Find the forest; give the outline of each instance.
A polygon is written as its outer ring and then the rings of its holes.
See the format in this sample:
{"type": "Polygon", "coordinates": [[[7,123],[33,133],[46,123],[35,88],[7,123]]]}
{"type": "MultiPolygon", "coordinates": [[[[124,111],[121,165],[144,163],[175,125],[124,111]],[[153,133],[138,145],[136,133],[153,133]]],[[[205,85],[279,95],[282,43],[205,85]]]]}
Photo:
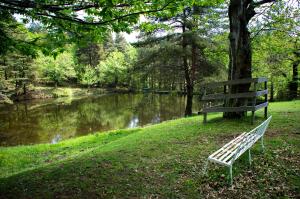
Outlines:
{"type": "Polygon", "coordinates": [[[62,0],[0,0],[0,198],[238,198],[300,198],[300,175],[300,80],[299,76],[300,54],[300,0],[62,0]]]}
{"type": "MultiPolygon", "coordinates": [[[[45,96],[34,94],[44,87],[64,87],[97,88],[127,92],[154,91],[168,91],[188,94],[190,102],[193,94],[201,94],[201,85],[206,82],[230,79],[229,65],[231,60],[229,51],[231,43],[229,38],[233,33],[230,27],[227,9],[228,2],[217,1],[181,2],[166,1],[166,8],[156,12],[141,13],[142,18],[138,14],[122,19],[112,19],[118,17],[122,4],[115,6],[108,6],[106,10],[99,12],[83,5],[74,4],[74,10],[65,8],[62,1],[61,8],[56,10],[49,5],[45,13],[32,5],[24,4],[18,1],[8,2],[4,0],[1,4],[1,33],[0,92],[1,98],[16,100],[39,98],[45,96]],[[94,22],[93,15],[114,20],[110,23],[101,25],[94,22]],[[132,42],[126,41],[124,35],[133,31],[138,35],[132,42]],[[48,16],[48,14],[59,15],[59,18],[48,16]],[[77,9],[85,13],[73,13],[77,9]],[[32,14],[26,11],[33,9],[32,14]]],[[[299,25],[299,10],[297,1],[267,1],[254,4],[255,13],[247,21],[244,36],[249,44],[243,53],[247,55],[249,72],[245,77],[258,77],[263,76],[269,78],[270,101],[276,100],[295,99],[299,94],[299,88],[298,67],[300,62],[299,25]]],[[[143,9],[157,9],[159,1],[151,4],[145,4],[143,9]]],[[[141,5],[122,5],[127,8],[124,14],[141,5]]],[[[191,114],[191,108],[188,108],[186,114],[191,114]]]]}

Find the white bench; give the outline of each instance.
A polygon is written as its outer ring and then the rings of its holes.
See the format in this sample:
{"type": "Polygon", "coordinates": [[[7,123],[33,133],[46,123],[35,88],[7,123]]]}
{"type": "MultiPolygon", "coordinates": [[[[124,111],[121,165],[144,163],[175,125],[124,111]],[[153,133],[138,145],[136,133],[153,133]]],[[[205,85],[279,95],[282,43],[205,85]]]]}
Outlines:
{"type": "Polygon", "coordinates": [[[229,167],[230,183],[231,185],[232,183],[232,166],[235,160],[239,158],[244,152],[248,150],[249,160],[250,166],[251,164],[251,156],[250,149],[254,144],[254,143],[260,139],[261,139],[262,150],[263,149],[264,151],[263,136],[267,128],[272,117],[271,115],[270,117],[258,126],[249,132],[245,132],[240,135],[232,140],[221,148],[209,156],[206,164],[204,170],[205,174],[207,172],[208,166],[209,161],[213,162],[229,167]]]}

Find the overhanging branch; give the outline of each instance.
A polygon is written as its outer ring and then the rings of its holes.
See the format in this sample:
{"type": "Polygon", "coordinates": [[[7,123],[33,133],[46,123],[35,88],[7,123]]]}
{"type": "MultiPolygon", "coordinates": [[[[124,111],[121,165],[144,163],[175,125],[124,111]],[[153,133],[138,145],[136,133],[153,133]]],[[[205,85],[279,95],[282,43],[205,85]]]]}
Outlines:
{"type": "Polygon", "coordinates": [[[276,2],[276,0],[260,0],[262,1],[254,2],[253,3],[253,7],[259,7],[259,6],[267,3],[276,2]]]}
{"type": "MultiPolygon", "coordinates": [[[[82,5],[70,6],[69,8],[67,4],[62,5],[67,7],[58,7],[61,5],[40,5],[40,8],[46,9],[44,10],[49,12],[34,11],[32,10],[28,11],[27,9],[32,9],[37,8],[37,4],[32,4],[32,2],[23,3],[19,1],[12,1],[0,0],[0,8],[9,10],[14,11],[19,13],[31,16],[33,15],[45,17],[67,21],[84,25],[105,25],[112,22],[122,20],[129,17],[138,15],[142,14],[146,14],[153,13],[161,11],[168,9],[166,8],[175,0],[171,0],[161,7],[157,9],[147,10],[135,12],[130,13],[119,16],[113,18],[108,20],[98,21],[92,22],[81,19],[77,17],[72,17],[68,15],[61,13],[61,11],[66,10],[70,10],[74,11],[85,10],[91,8],[99,8],[99,4],[82,5]]],[[[129,4],[119,4],[115,6],[120,8],[130,6],[129,4]]]]}

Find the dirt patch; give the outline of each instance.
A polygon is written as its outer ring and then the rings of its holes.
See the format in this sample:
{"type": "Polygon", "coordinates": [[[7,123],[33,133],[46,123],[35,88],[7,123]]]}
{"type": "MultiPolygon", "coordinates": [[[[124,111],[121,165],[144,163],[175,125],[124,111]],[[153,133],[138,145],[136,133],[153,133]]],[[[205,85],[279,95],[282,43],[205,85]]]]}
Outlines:
{"type": "Polygon", "coordinates": [[[266,137],[275,138],[273,137],[288,136],[300,136],[300,131],[295,130],[293,131],[290,130],[288,131],[284,129],[274,129],[270,130],[267,130],[265,134],[266,137]]]}
{"type": "Polygon", "coordinates": [[[268,130],[265,132],[265,136],[270,137],[277,137],[281,135],[282,135],[282,131],[278,129],[274,130],[268,130]]]}

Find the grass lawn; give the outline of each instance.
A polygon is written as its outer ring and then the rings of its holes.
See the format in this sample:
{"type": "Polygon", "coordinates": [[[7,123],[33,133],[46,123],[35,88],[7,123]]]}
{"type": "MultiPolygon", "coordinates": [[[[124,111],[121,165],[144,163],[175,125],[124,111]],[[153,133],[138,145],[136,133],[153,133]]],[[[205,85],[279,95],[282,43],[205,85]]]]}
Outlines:
{"type": "Polygon", "coordinates": [[[233,166],[234,181],[232,187],[228,186],[227,175],[229,170],[218,165],[211,164],[208,177],[203,176],[202,170],[208,156],[213,152],[242,132],[251,130],[263,120],[263,111],[258,112],[255,126],[250,124],[250,117],[242,120],[226,120],[221,118],[221,114],[208,114],[208,124],[202,125],[202,116],[179,119],[141,128],[114,131],[86,136],[65,141],[54,145],[46,144],[27,146],[0,148],[0,198],[215,198],[300,198],[300,101],[270,103],[269,113],[274,116],[265,135],[265,143],[266,151],[262,154],[260,143],[255,144],[252,153],[253,165],[249,167],[246,153],[233,166]]]}

